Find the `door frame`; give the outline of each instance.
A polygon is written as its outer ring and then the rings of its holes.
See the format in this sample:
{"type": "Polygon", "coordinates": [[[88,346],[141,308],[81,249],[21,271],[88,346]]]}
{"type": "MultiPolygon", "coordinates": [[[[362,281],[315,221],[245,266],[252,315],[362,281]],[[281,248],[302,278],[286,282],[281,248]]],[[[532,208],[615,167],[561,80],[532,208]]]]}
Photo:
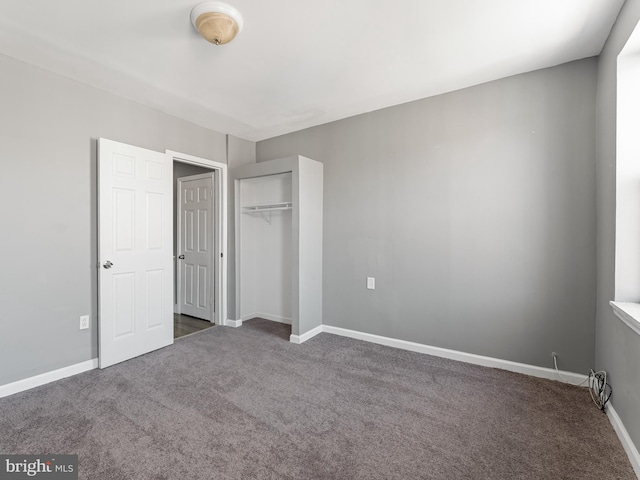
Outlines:
{"type": "MultiPolygon", "coordinates": [[[[214,212],[215,221],[214,264],[219,266],[214,269],[215,282],[214,297],[214,302],[218,307],[212,316],[214,324],[222,326],[226,325],[227,311],[227,264],[228,260],[227,249],[227,170],[228,166],[223,163],[170,150],[164,150],[172,159],[172,164],[176,162],[191,164],[215,170],[214,183],[214,195],[215,199],[214,212]]],[[[174,258],[174,278],[177,278],[176,263],[174,258]]],[[[174,228],[179,227],[174,224],[174,228]]]]}

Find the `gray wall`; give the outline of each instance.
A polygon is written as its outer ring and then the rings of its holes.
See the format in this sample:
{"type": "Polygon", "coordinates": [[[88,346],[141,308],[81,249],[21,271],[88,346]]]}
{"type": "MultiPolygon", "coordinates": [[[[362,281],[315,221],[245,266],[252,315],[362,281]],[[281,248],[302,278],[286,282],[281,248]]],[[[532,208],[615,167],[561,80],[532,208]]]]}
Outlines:
{"type": "Polygon", "coordinates": [[[636,446],[640,447],[640,367],[640,337],[634,333],[613,314],[609,301],[614,299],[615,279],[616,136],[616,59],[640,18],[640,0],[627,0],[599,59],[598,77],[597,168],[597,215],[598,219],[597,238],[597,267],[598,273],[596,323],[596,367],[607,371],[614,391],[612,402],[636,446]]]}
{"type": "Polygon", "coordinates": [[[3,253],[0,283],[0,385],[97,357],[96,313],[96,139],[102,137],[158,151],[169,149],[222,162],[226,159],[225,136],[149,108],[4,56],[0,56],[0,160],[2,167],[0,178],[0,217],[3,221],[0,249],[3,253]],[[79,331],[79,315],[90,313],[92,320],[90,330],[79,331]]]}
{"type": "Polygon", "coordinates": [[[230,169],[233,168],[248,164],[256,163],[256,144],[255,142],[239,138],[231,135],[227,135],[227,162],[230,169]]]}
{"type": "MultiPolygon", "coordinates": [[[[227,319],[236,319],[236,302],[235,279],[235,243],[235,204],[233,179],[230,174],[228,178],[227,199],[227,252],[228,256],[227,269],[227,278],[228,286],[227,291],[228,307],[227,319]]],[[[227,163],[230,170],[244,165],[256,163],[256,143],[252,141],[242,139],[227,134],[227,163]]]]}
{"type": "Polygon", "coordinates": [[[562,369],[586,373],[594,364],[595,260],[595,129],[596,59],[592,58],[501,80],[447,94],[381,110],[259,142],[256,147],[258,161],[300,154],[324,163],[324,324],[551,368],[551,351],[557,351],[562,369]],[[376,276],[376,290],[366,290],[366,276],[376,276]]]}

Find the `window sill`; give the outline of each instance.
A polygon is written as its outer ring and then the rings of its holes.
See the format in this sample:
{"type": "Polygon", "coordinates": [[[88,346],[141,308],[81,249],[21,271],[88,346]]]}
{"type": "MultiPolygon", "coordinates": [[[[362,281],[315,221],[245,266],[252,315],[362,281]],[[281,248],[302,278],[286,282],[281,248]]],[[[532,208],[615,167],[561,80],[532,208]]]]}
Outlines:
{"type": "Polygon", "coordinates": [[[635,332],[640,335],[640,303],[615,302],[611,300],[610,304],[613,308],[614,313],[635,332]]]}

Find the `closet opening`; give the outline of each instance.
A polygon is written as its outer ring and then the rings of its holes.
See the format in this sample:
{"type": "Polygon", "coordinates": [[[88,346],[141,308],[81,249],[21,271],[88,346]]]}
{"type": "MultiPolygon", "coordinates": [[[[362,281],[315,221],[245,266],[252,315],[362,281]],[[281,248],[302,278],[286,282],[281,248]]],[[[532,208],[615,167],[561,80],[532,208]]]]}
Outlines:
{"type": "Polygon", "coordinates": [[[240,318],[244,321],[256,318],[260,318],[292,325],[292,173],[288,172],[238,180],[237,186],[239,203],[239,275],[242,279],[239,290],[240,302],[240,318]]]}
{"type": "Polygon", "coordinates": [[[235,220],[235,245],[234,266],[235,300],[234,317],[227,324],[239,328],[247,319],[260,318],[291,325],[289,339],[293,343],[303,343],[322,331],[322,239],[323,211],[323,165],[319,162],[297,155],[243,166],[231,170],[235,220]]]}

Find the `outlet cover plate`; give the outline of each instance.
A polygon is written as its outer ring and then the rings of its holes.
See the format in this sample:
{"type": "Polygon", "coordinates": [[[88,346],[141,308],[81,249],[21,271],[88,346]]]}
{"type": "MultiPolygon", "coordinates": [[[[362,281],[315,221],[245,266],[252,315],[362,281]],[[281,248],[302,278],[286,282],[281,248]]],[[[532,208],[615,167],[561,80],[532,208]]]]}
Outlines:
{"type": "Polygon", "coordinates": [[[88,329],[89,327],[90,319],[89,315],[82,315],[84,316],[80,316],[80,329],[88,329]]]}

